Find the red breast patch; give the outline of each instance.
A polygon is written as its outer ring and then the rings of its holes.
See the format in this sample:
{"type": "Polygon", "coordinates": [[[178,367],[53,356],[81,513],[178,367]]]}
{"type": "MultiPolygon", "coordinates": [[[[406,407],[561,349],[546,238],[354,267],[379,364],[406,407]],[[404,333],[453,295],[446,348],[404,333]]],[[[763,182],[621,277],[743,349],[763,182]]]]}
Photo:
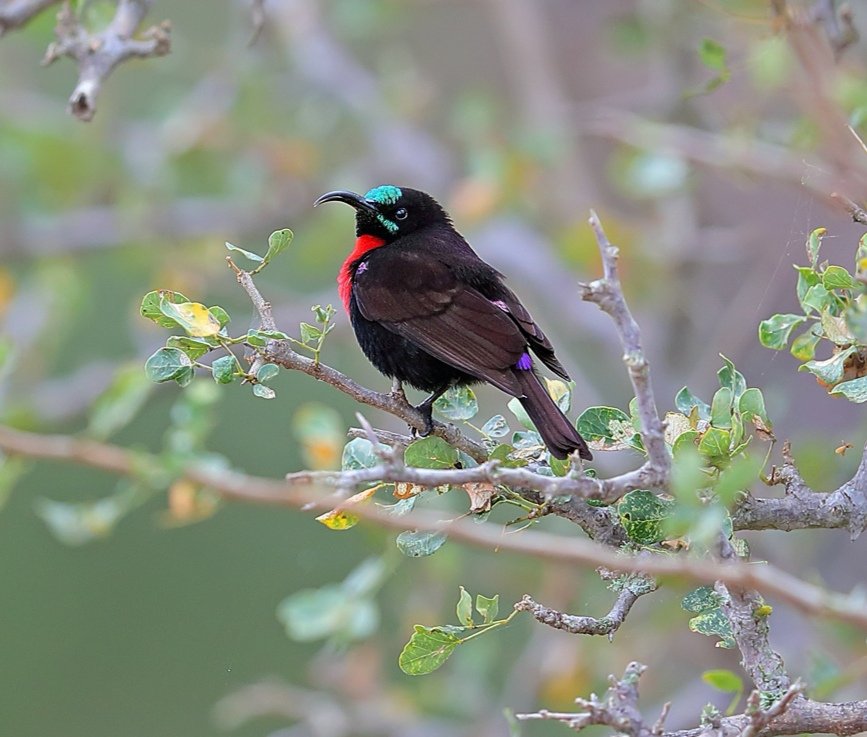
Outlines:
{"type": "Polygon", "coordinates": [[[355,247],[344,262],[339,272],[337,279],[339,295],[345,309],[348,314],[352,286],[351,282],[352,274],[351,269],[352,265],[364,256],[368,252],[385,244],[385,240],[379,237],[371,235],[363,235],[356,238],[355,247]]]}

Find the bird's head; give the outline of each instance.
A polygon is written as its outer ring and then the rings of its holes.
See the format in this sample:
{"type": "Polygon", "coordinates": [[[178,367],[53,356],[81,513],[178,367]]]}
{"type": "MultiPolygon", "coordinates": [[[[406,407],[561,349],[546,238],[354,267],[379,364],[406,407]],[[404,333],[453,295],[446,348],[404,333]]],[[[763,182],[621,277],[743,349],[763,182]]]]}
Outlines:
{"type": "Polygon", "coordinates": [[[356,210],[356,236],[369,235],[376,236],[388,243],[422,228],[438,225],[452,225],[449,216],[434,198],[422,191],[390,185],[382,185],[369,190],[363,195],[344,190],[328,192],[317,199],[313,206],[326,202],[336,201],[348,204],[356,210]]]}

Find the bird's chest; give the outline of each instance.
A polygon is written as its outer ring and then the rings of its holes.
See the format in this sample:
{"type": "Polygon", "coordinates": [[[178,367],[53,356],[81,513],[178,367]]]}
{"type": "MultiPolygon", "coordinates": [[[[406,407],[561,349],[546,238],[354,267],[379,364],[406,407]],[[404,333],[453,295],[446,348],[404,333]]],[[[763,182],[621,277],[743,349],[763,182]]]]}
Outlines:
{"type": "Polygon", "coordinates": [[[385,241],[377,236],[363,235],[357,238],[353,249],[344,262],[338,274],[337,280],[339,296],[347,313],[350,313],[350,301],[354,280],[358,274],[363,274],[368,267],[365,257],[376,249],[384,245],[385,241]]]}

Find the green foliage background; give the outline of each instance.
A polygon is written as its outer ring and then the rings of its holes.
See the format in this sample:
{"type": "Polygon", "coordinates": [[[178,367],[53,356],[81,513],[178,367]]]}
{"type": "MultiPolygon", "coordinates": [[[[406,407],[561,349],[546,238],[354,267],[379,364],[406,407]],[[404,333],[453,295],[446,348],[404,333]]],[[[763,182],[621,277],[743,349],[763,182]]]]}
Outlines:
{"type": "MultiPolygon", "coordinates": [[[[572,417],[589,405],[628,406],[627,384],[610,327],[594,307],[578,305],[573,282],[598,276],[598,262],[585,214],[595,206],[623,253],[624,282],[644,331],[662,408],[687,412],[673,396],[684,383],[710,400],[722,351],[763,391],[779,437],[792,437],[805,477],[818,488],[833,488],[850,474],[858,458],[833,454],[844,439],[859,445],[865,425],[858,406],[829,397],[789,356],[760,349],[756,326],[771,314],[799,312],[790,263],[805,263],[803,244],[815,227],[829,227],[822,256],[848,266],[861,232],[792,182],[697,166],[637,130],[630,146],[587,130],[611,108],[785,148],[797,160],[824,156],[822,133],[811,112],[792,103],[796,64],[764,18],[764,3],[544,3],[532,9],[549,48],[547,62],[514,45],[506,13],[479,3],[308,0],[276,14],[251,49],[246,4],[212,0],[207,3],[157,2],[151,19],[172,18],[174,50],[169,57],[122,65],[106,85],[94,123],[83,125],[62,111],[75,74],[66,60],[44,70],[37,63],[52,32],[52,12],[0,41],[0,330],[9,353],[0,382],[2,421],[43,432],[78,432],[88,428],[88,407],[122,366],[140,367],[166,335],[137,314],[142,294],[164,287],[228,309],[242,334],[252,309],[225,265],[224,240],[261,254],[271,231],[291,226],[296,240],[257,280],[285,331],[311,319],[309,305],[337,303],[333,279],[352,241],[349,213],[311,211],[314,197],[332,187],[364,188],[386,181],[428,188],[444,201],[482,255],[504,271],[551,336],[577,381],[572,417]],[[317,33],[324,33],[351,60],[339,84],[316,82],[327,59],[315,57],[317,33]],[[541,65],[552,73],[552,90],[524,75],[541,65]]],[[[44,499],[73,502],[110,497],[117,480],[82,468],[40,462],[27,471],[0,513],[0,729],[4,734],[79,737],[269,734],[294,720],[274,713],[235,725],[220,700],[266,678],[312,689],[346,705],[374,702],[402,712],[420,733],[504,734],[503,709],[568,708],[574,696],[604,689],[606,675],[637,659],[652,666],[643,688],[649,706],[680,693],[672,716],[690,719],[707,699],[724,709],[731,698],[698,679],[708,669],[736,669],[735,656],[689,630],[680,599],[688,590],[668,589],[641,601],[614,643],[549,631],[522,618],[473,643],[427,679],[409,679],[398,670],[398,656],[415,623],[451,623],[459,588],[499,598],[501,617],[524,592],[563,610],[602,615],[612,596],[594,574],[446,544],[435,556],[416,560],[398,557],[393,537],[362,525],[346,533],[329,530],[302,512],[227,504],[202,522],[178,527],[167,521],[165,496],[134,497],[135,509],[87,545],[66,546],[46,528],[44,499]],[[343,581],[362,560],[381,554],[389,573],[374,597],[382,622],[370,640],[337,646],[291,640],[275,613],[287,596],[343,581]]],[[[312,402],[336,408],[343,427],[354,423],[355,404],[304,376],[283,373],[273,381],[277,400],[262,402],[238,384],[220,388],[190,433],[211,428],[203,445],[253,474],[277,477],[306,463],[293,418],[312,402]]],[[[865,683],[843,669],[854,640],[848,631],[803,620],[777,607],[772,630],[788,660],[841,700],[865,683]]],[[[807,532],[750,537],[756,551],[846,589],[863,577],[864,544],[807,532]]],[[[115,443],[157,451],[177,437],[179,389],[157,387],[132,422],[109,437],[115,443]]],[[[861,45],[846,58],[835,77],[835,100],[863,137],[867,98],[861,45]]],[[[361,358],[341,312],[322,358],[373,388],[387,385],[361,358]]],[[[481,390],[482,417],[502,413],[518,429],[498,392],[481,390]]],[[[622,450],[598,463],[605,474],[637,462],[637,454],[622,450]]],[[[525,735],[561,734],[557,725],[530,725],[525,735]]],[[[549,528],[572,533],[570,525],[550,520],[549,528]]]]}

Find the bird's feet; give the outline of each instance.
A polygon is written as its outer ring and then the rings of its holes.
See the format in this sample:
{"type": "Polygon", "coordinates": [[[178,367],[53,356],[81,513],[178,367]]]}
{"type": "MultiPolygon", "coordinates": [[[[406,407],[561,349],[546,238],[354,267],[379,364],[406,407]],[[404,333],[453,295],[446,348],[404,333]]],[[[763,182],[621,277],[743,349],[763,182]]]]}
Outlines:
{"type": "Polygon", "coordinates": [[[431,434],[434,428],[432,415],[433,403],[426,400],[416,408],[422,415],[424,424],[423,429],[420,431],[414,428],[413,429],[420,437],[425,437],[431,434]]]}
{"type": "Polygon", "coordinates": [[[388,395],[404,403],[408,403],[403,387],[402,382],[396,378],[392,378],[392,386],[388,395]]]}

